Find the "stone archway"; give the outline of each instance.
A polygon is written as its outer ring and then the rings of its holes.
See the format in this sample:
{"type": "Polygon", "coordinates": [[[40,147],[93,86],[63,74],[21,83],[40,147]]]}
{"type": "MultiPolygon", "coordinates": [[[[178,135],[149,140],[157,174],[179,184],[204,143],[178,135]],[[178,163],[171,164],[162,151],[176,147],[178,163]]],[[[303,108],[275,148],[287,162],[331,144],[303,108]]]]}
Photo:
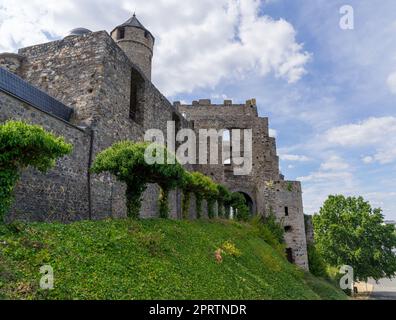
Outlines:
{"type": "Polygon", "coordinates": [[[244,192],[240,191],[237,192],[241,194],[245,197],[246,203],[249,209],[251,215],[254,215],[254,202],[252,198],[251,199],[250,195],[244,192]]]}

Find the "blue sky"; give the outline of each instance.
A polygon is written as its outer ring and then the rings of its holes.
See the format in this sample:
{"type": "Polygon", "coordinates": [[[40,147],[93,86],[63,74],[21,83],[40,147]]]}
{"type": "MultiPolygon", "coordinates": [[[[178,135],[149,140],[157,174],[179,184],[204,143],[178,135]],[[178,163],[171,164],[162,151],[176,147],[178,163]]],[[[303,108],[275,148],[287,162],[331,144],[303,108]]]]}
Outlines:
{"type": "Polygon", "coordinates": [[[382,207],[387,219],[396,219],[396,2],[391,0],[378,1],[362,0],[339,1],[311,0],[272,0],[266,1],[244,0],[193,1],[159,0],[112,1],[42,0],[0,0],[0,51],[14,51],[19,47],[59,38],[72,28],[78,26],[88,27],[92,30],[110,30],[116,25],[124,21],[135,11],[141,21],[157,37],[153,66],[153,82],[172,100],[192,101],[198,98],[209,98],[218,103],[225,98],[240,102],[256,97],[260,115],[270,117],[270,126],[276,133],[278,152],[281,157],[281,168],[287,179],[300,179],[303,184],[305,211],[309,213],[316,212],[328,194],[362,195],[376,207],[382,207]],[[346,3],[354,8],[354,30],[344,30],[339,27],[340,9],[346,3]]]}

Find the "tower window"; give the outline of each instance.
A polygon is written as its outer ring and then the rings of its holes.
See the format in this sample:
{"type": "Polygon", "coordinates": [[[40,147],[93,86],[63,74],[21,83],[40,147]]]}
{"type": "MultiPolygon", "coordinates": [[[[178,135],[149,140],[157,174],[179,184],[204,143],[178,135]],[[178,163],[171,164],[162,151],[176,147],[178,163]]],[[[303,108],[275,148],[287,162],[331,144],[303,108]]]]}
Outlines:
{"type": "Polygon", "coordinates": [[[289,208],[287,207],[283,208],[285,209],[285,216],[289,216],[289,208]]]}
{"type": "Polygon", "coordinates": [[[292,228],[291,226],[285,226],[284,229],[285,232],[288,233],[286,232],[291,232],[292,228]]]}
{"type": "Polygon", "coordinates": [[[122,27],[118,29],[118,39],[124,39],[125,37],[125,29],[126,28],[122,27]]]}

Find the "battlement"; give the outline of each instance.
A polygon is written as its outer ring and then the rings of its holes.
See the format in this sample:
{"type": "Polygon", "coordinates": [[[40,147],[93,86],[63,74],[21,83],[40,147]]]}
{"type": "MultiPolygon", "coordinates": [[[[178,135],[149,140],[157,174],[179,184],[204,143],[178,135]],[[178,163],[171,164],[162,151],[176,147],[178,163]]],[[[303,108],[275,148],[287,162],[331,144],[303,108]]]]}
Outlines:
{"type": "Polygon", "coordinates": [[[251,108],[257,107],[256,99],[254,98],[249,100],[248,100],[243,104],[233,104],[233,100],[224,100],[223,104],[213,104],[211,103],[211,99],[201,99],[192,101],[191,105],[186,104],[182,104],[180,101],[176,101],[173,103],[176,108],[181,107],[201,107],[199,106],[206,107],[253,107],[251,108]]]}

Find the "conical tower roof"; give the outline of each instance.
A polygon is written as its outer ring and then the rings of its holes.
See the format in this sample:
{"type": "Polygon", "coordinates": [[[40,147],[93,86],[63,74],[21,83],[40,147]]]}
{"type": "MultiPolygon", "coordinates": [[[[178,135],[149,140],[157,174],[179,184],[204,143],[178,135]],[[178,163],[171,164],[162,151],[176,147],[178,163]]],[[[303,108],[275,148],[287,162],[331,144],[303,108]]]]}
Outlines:
{"type": "Polygon", "coordinates": [[[149,30],[146,29],[137,18],[135,13],[134,12],[133,16],[122,24],[116,27],[116,28],[125,27],[133,27],[141,29],[149,33],[153,39],[155,39],[154,37],[149,30]]]}

